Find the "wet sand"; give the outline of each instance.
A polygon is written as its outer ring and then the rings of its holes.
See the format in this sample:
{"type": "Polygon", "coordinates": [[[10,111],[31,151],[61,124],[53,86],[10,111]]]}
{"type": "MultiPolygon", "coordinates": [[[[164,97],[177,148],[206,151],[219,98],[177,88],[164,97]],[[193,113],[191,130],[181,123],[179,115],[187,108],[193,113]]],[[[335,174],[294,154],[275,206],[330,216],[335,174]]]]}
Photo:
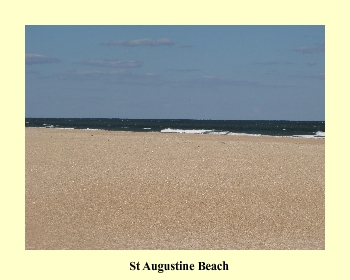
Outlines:
{"type": "Polygon", "coordinates": [[[219,135],[195,135],[146,132],[142,133],[38,128],[26,128],[25,223],[25,239],[26,249],[106,249],[110,250],[139,249],[157,250],[162,249],[196,250],[283,249],[325,249],[325,140],[219,135]]]}

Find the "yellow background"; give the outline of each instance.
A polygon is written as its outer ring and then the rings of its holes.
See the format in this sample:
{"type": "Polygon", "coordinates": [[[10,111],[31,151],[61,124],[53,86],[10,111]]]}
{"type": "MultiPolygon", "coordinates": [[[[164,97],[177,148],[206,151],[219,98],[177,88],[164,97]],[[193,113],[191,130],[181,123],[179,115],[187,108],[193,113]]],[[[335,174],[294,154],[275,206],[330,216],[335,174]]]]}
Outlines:
{"type": "Polygon", "coordinates": [[[1,174],[0,178],[1,200],[1,279],[158,279],[189,279],[193,277],[230,279],[350,279],[348,250],[349,246],[349,191],[350,185],[346,175],[350,172],[348,134],[348,120],[349,71],[348,8],[342,5],[345,1],[304,1],[241,1],[237,3],[230,1],[185,1],[104,1],[38,1],[7,1],[1,4],[1,86],[0,116],[1,120],[1,174]],[[24,158],[25,66],[25,26],[37,24],[100,24],[233,24],[300,24],[317,24],[326,26],[326,126],[327,133],[326,146],[326,250],[320,251],[25,251],[24,231],[25,227],[24,218],[25,162],[24,158]],[[180,260],[184,263],[196,263],[196,271],[167,271],[161,274],[154,271],[129,271],[129,262],[136,261],[154,263],[175,263],[180,260]],[[197,271],[197,265],[199,261],[214,263],[225,261],[229,264],[230,271],[197,271]]]}

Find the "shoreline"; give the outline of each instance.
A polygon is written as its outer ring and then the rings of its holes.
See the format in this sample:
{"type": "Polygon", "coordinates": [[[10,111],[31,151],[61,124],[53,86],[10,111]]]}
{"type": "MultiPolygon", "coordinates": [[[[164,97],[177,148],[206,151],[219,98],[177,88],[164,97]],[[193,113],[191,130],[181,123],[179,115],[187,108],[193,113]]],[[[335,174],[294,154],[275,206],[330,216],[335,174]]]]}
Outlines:
{"type": "Polygon", "coordinates": [[[26,128],[26,249],[111,249],[115,250],[142,249],[153,250],[172,249],[187,250],[216,249],[220,250],[277,249],[325,249],[325,218],[324,139],[315,139],[266,136],[229,135],[199,134],[148,132],[129,132],[98,130],[26,128]]]}
{"type": "MultiPolygon", "coordinates": [[[[180,135],[178,134],[184,135],[182,134],[189,135],[207,135],[224,136],[253,137],[262,137],[285,138],[300,139],[321,140],[325,140],[324,136],[319,137],[311,135],[297,135],[289,136],[271,135],[257,134],[241,133],[237,133],[229,132],[225,134],[220,132],[216,132],[214,131],[210,133],[188,132],[178,132],[152,131],[148,131],[148,129],[145,129],[145,131],[130,131],[116,130],[96,129],[92,129],[88,128],[84,129],[76,128],[70,128],[50,127],[25,127],[25,129],[42,129],[44,128],[49,129],[66,130],[70,130],[93,131],[101,131],[112,132],[119,133],[117,132],[126,133],[154,133],[165,134],[180,135]]],[[[185,130],[187,131],[191,131],[192,130],[185,130]]],[[[196,131],[195,128],[193,131],[196,131]]]]}

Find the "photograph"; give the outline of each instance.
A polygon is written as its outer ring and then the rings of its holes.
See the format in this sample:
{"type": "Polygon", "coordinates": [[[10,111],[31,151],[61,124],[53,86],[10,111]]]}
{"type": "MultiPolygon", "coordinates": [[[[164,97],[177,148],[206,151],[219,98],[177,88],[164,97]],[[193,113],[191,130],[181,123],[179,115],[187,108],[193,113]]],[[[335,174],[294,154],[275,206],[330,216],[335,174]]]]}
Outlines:
{"type": "MultiPolygon", "coordinates": [[[[325,25],[25,25],[25,218],[25,250],[323,250],[325,249],[325,25]]],[[[165,271],[192,267],[182,262],[162,266],[165,271]]],[[[210,266],[211,270],[225,270],[229,265],[223,260],[210,266]]],[[[138,269],[137,261],[127,259],[131,270],[138,269]]],[[[153,270],[151,264],[142,264],[143,269],[153,270]]],[[[205,260],[198,266],[205,268],[205,260]]]]}

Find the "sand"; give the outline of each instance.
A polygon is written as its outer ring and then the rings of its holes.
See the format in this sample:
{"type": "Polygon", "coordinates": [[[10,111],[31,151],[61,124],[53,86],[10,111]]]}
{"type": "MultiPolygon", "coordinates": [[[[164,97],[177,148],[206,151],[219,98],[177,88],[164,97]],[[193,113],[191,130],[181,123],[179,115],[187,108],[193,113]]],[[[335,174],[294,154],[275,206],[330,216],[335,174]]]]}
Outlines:
{"type": "Polygon", "coordinates": [[[25,223],[25,245],[27,250],[66,249],[103,249],[114,250],[135,249],[158,250],[162,249],[197,250],[300,249],[325,249],[325,140],[218,135],[197,135],[145,132],[141,133],[104,131],[37,128],[26,128],[25,223]]]}

